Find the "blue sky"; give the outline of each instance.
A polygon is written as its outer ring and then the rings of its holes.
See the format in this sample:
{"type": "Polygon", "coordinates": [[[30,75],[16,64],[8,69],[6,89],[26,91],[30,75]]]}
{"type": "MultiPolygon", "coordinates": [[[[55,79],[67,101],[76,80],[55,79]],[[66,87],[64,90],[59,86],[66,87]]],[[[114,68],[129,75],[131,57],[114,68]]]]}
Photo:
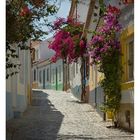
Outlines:
{"type": "Polygon", "coordinates": [[[67,17],[68,16],[71,3],[69,0],[64,0],[61,2],[61,6],[57,14],[58,17],[67,17]]]}
{"type": "MultiPolygon", "coordinates": [[[[51,21],[55,21],[56,19],[56,17],[60,17],[67,18],[67,16],[68,16],[71,4],[71,1],[69,0],[59,0],[61,1],[60,8],[56,15],[50,18],[51,21]]],[[[49,33],[46,38],[46,39],[52,37],[53,35],[53,33],[49,33]]]]}

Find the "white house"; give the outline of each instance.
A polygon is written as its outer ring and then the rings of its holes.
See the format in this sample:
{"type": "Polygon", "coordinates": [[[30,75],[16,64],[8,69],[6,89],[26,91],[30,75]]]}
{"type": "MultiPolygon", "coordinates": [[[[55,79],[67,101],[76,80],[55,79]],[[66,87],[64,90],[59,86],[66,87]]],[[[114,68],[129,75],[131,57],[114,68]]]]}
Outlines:
{"type": "MultiPolygon", "coordinates": [[[[18,73],[14,75],[9,77],[6,81],[6,120],[8,120],[15,117],[19,117],[26,109],[27,105],[31,103],[31,91],[32,87],[31,86],[31,59],[30,50],[20,50],[15,44],[14,46],[16,50],[17,48],[17,52],[18,58],[12,60],[13,62],[17,62],[17,61],[21,64],[20,68],[19,73],[18,73]]],[[[30,47],[30,41],[26,44],[30,47]]]]}
{"type": "MultiPolygon", "coordinates": [[[[32,46],[32,48],[35,48],[35,52],[37,50],[39,50],[38,53],[39,54],[35,53],[33,54],[36,55],[40,56],[38,58],[40,59],[36,60],[33,60],[32,68],[33,84],[33,88],[49,89],[62,90],[63,90],[63,85],[64,73],[63,75],[64,68],[64,64],[62,59],[57,60],[57,62],[56,63],[52,63],[50,60],[50,58],[54,55],[54,51],[49,49],[48,46],[50,41],[52,41],[52,38],[50,38],[44,41],[41,41],[38,45],[38,47],[35,46],[37,45],[32,46]],[[38,49],[36,49],[37,47],[38,49]]],[[[33,57],[36,58],[36,56],[33,57]]]]}
{"type": "MultiPolygon", "coordinates": [[[[70,71],[70,85],[71,91],[75,97],[77,97],[80,101],[81,99],[82,90],[81,81],[81,71],[80,73],[81,65],[81,61],[79,58],[77,63],[73,63],[69,65],[70,71]]],[[[85,24],[89,8],[90,2],[91,1],[83,0],[79,0],[79,1],[76,5],[76,1],[72,0],[71,8],[70,9],[69,16],[74,18],[77,17],[78,21],[79,21],[85,24]],[[83,11],[84,8],[84,13],[83,11]]],[[[85,81],[84,80],[85,84],[85,85],[87,89],[88,82],[88,78],[87,80],[85,75],[84,77],[85,81]]],[[[84,66],[84,71],[86,71],[86,66],[84,66]]]]}

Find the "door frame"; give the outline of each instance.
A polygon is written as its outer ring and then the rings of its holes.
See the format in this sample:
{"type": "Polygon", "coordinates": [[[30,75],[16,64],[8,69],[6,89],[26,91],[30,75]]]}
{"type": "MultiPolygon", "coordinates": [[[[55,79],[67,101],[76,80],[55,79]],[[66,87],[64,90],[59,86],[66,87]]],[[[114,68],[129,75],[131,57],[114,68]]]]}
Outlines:
{"type": "Polygon", "coordinates": [[[45,68],[43,71],[43,89],[45,89],[45,68]]]}
{"type": "Polygon", "coordinates": [[[56,66],[56,90],[58,90],[58,79],[57,75],[58,75],[57,71],[58,71],[56,66]]]}

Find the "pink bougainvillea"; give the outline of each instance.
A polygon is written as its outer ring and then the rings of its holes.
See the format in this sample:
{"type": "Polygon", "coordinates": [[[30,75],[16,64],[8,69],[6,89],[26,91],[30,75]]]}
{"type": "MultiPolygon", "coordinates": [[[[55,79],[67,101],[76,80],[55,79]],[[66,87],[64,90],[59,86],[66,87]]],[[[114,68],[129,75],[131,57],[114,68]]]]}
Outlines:
{"type": "Polygon", "coordinates": [[[79,57],[83,56],[86,51],[86,46],[85,39],[81,39],[82,31],[83,24],[79,22],[78,22],[74,19],[70,18],[66,19],[62,18],[60,18],[55,21],[54,24],[54,28],[56,31],[55,36],[54,34],[54,39],[49,46],[49,48],[55,51],[55,56],[52,57],[52,62],[56,62],[56,60],[60,58],[68,62],[69,63],[76,61],[79,57]]]}
{"type": "Polygon", "coordinates": [[[57,29],[62,26],[63,23],[64,25],[65,21],[66,23],[65,18],[59,18],[55,21],[54,22],[54,29],[57,29]]]}
{"type": "Polygon", "coordinates": [[[105,14],[103,18],[103,22],[102,26],[99,27],[96,32],[93,36],[91,40],[88,45],[89,53],[92,58],[92,64],[95,63],[100,63],[106,54],[107,55],[111,56],[113,50],[120,50],[120,43],[117,39],[115,34],[121,30],[121,26],[118,21],[118,17],[120,13],[120,10],[117,8],[113,6],[109,5],[106,10],[105,14]]]}

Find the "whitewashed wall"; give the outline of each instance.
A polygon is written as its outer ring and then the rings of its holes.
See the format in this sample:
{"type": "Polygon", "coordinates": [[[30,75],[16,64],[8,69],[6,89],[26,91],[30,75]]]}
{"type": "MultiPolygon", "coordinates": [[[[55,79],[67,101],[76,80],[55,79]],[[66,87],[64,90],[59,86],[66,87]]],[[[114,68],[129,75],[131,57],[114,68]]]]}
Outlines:
{"type": "MultiPolygon", "coordinates": [[[[70,69],[70,87],[73,94],[73,95],[79,99],[81,99],[81,76],[80,69],[81,65],[81,61],[79,58],[78,63],[78,73],[76,73],[76,63],[73,63],[69,65],[70,69]]],[[[79,15],[78,20],[81,22],[85,23],[86,21],[88,11],[90,0],[80,0],[77,6],[77,15],[79,15]]],[[[73,18],[74,16],[75,18],[76,13],[76,9],[75,9],[73,18]]]]}
{"type": "MultiPolygon", "coordinates": [[[[77,12],[78,20],[82,22],[85,22],[86,20],[88,9],[90,1],[91,0],[79,0],[79,3],[77,5],[77,12]]],[[[74,12],[74,17],[76,17],[76,8],[74,12]]]]}
{"type": "Polygon", "coordinates": [[[38,75],[37,73],[38,78],[37,76],[38,87],[42,89],[42,88],[49,89],[54,88],[54,87],[56,83],[56,67],[57,69],[57,74],[58,84],[61,85],[59,84],[63,85],[63,62],[60,58],[56,63],[50,63],[49,60],[45,60],[45,61],[41,63],[41,62],[39,63],[35,66],[34,66],[32,71],[33,73],[35,68],[36,70],[38,66],[38,75]],[[43,78],[46,78],[45,79],[45,87],[43,87],[43,78]],[[47,68],[49,71],[48,76],[49,76],[47,81],[47,68]],[[40,70],[41,72],[41,83],[40,80],[40,70]],[[45,77],[44,77],[43,72],[44,70],[45,72],[45,77]]]}
{"type": "Polygon", "coordinates": [[[28,97],[29,88],[31,88],[31,61],[30,50],[20,50],[19,53],[19,58],[16,60],[13,61],[19,61],[21,65],[19,73],[10,77],[6,80],[6,120],[8,120],[14,117],[16,117],[20,116],[22,112],[24,112],[29,102],[28,97]]]}
{"type": "Polygon", "coordinates": [[[38,59],[43,60],[53,57],[52,56],[56,53],[54,51],[48,48],[50,40],[51,42],[52,40],[52,38],[49,38],[49,39],[42,41],[41,41],[39,49],[39,52],[40,58],[38,59]]]}

